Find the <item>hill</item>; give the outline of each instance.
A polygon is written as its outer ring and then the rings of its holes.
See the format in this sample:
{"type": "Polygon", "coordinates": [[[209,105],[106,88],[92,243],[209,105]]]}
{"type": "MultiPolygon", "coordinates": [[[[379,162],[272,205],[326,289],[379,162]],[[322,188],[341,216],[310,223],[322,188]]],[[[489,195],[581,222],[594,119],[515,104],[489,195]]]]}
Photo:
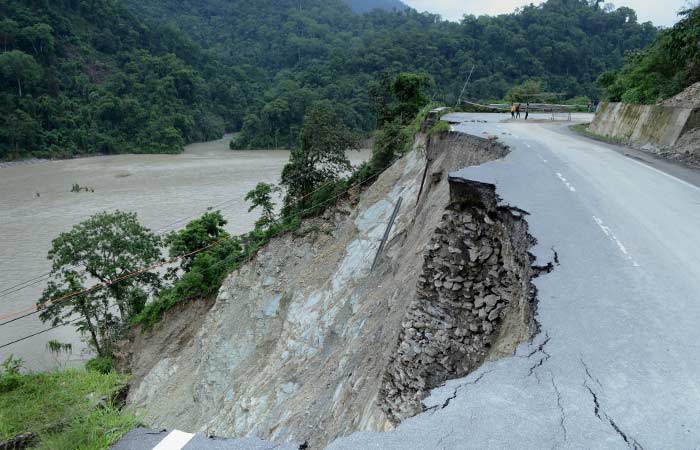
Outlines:
{"type": "Polygon", "coordinates": [[[361,133],[375,128],[373,96],[383,72],[427,72],[435,81],[431,95],[440,101],[453,104],[471,67],[475,68],[467,94],[471,99],[501,99],[512,85],[533,79],[550,91],[597,97],[601,92],[595,81],[601,72],[622,67],[624,53],[649,45],[658,33],[652,23],[639,24],[633,9],[602,10],[583,0],[551,0],[496,17],[467,17],[460,23],[444,21],[438,16],[407,9],[398,12],[379,10],[356,15],[343,0],[128,0],[107,0],[81,1],[59,0],[50,2],[6,0],[0,4],[1,85],[0,158],[128,152],[178,152],[188,142],[218,137],[224,130],[242,131],[236,145],[242,148],[288,147],[294,144],[305,112],[313,103],[329,102],[346,125],[361,133]]]}
{"type": "Polygon", "coordinates": [[[376,9],[391,11],[400,11],[408,8],[408,6],[399,0],[345,0],[350,6],[353,11],[360,14],[370,12],[376,9]]]}
{"type": "Polygon", "coordinates": [[[607,89],[607,95],[610,100],[632,103],[652,104],[680,93],[693,84],[700,81],[700,6],[681,12],[682,18],[673,28],[662,31],[652,45],[628,55],[624,66],[621,70],[608,72],[601,76],[600,81],[607,89]]]}
{"type": "Polygon", "coordinates": [[[0,98],[0,160],[32,156],[47,157],[65,157],[82,154],[134,152],[179,152],[187,142],[220,137],[224,131],[224,124],[231,121],[230,112],[217,106],[229,102],[221,99],[228,94],[217,87],[228,84],[225,77],[219,74],[218,63],[176,30],[141,22],[117,0],[98,0],[83,2],[63,0],[49,2],[6,0],[0,3],[0,98]]]}
{"type": "Polygon", "coordinates": [[[346,124],[354,129],[367,131],[374,127],[373,104],[369,92],[382,72],[426,72],[434,78],[433,98],[449,103],[454,102],[471,67],[475,68],[468,94],[472,99],[501,99],[512,85],[530,79],[538,80],[547,90],[574,95],[600,96],[601,92],[595,81],[602,71],[621,68],[625,52],[641,48],[653,41],[658,31],[651,23],[640,24],[632,9],[602,10],[584,0],[549,0],[542,4],[526,6],[514,13],[492,17],[467,16],[461,23],[443,21],[438,16],[409,9],[398,12],[376,11],[362,15],[352,14],[349,7],[339,0],[288,0],[248,2],[241,0],[127,0],[132,9],[147,18],[174,26],[191,36],[228,65],[249,74],[252,96],[247,99],[238,147],[249,148],[289,146],[294,142],[305,110],[312,103],[326,99],[333,104],[346,124]]]}

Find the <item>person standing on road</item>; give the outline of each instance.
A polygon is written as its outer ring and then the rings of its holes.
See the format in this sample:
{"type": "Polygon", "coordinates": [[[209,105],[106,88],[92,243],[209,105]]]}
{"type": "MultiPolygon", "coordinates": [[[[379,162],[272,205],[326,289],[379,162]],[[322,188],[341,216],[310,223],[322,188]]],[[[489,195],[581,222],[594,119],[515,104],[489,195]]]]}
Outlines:
{"type": "Polygon", "coordinates": [[[516,119],[521,117],[520,116],[521,104],[519,103],[516,107],[516,119]]]}
{"type": "Polygon", "coordinates": [[[529,115],[529,101],[526,105],[525,110],[525,120],[527,120],[529,115]]]}
{"type": "Polygon", "coordinates": [[[516,106],[515,106],[513,102],[511,104],[511,116],[513,120],[515,117],[516,106]]]}

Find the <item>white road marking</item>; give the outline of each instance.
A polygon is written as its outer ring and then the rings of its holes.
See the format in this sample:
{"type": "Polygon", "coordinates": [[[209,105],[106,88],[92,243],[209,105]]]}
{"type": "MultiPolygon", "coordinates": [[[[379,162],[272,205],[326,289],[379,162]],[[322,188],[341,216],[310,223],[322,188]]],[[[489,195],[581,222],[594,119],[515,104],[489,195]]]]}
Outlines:
{"type": "Polygon", "coordinates": [[[556,173],[559,178],[566,186],[571,192],[576,192],[576,190],[567,180],[561,173],[558,172],[556,173]]]}
{"type": "Polygon", "coordinates": [[[629,160],[644,167],[672,179],[681,183],[696,190],[700,191],[700,187],[696,186],[677,177],[669,174],[653,167],[649,165],[630,157],[628,157],[629,160]]]}
{"type": "Polygon", "coordinates": [[[596,216],[592,216],[594,220],[608,238],[612,240],[627,259],[631,261],[634,267],[641,267],[631,256],[628,252],[626,248],[623,244],[614,234],[609,227],[605,225],[601,219],[596,216]]]}
{"type": "Polygon", "coordinates": [[[526,146],[529,148],[531,148],[531,145],[526,143],[526,146]]]}
{"type": "Polygon", "coordinates": [[[538,157],[542,160],[542,162],[546,163],[548,162],[547,159],[545,159],[542,155],[538,153],[538,155],[537,153],[538,157]]]}
{"type": "Polygon", "coordinates": [[[183,432],[178,430],[172,430],[161,442],[152,449],[155,450],[180,450],[186,446],[189,442],[195,435],[190,433],[183,432]]]}

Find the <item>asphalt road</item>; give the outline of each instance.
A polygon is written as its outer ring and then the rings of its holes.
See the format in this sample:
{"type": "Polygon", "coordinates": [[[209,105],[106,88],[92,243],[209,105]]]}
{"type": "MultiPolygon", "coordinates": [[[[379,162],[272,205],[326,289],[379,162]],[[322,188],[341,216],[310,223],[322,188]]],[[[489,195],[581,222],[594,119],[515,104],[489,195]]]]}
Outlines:
{"type": "MultiPolygon", "coordinates": [[[[531,234],[539,240],[533,251],[542,265],[554,260],[555,251],[559,262],[554,271],[537,279],[538,297],[537,319],[542,330],[531,343],[522,345],[515,356],[486,364],[466,378],[452,381],[434,391],[424,403],[433,409],[403,422],[396,430],[386,433],[357,433],[330,444],[330,450],[484,449],[513,450],[586,449],[668,449],[681,450],[700,449],[700,223],[700,174],[644,155],[625,156],[630,150],[601,143],[571,133],[565,125],[550,123],[499,123],[500,115],[458,115],[464,122],[455,129],[478,135],[495,135],[513,149],[505,159],[450,174],[495,184],[503,203],[527,210],[531,234]]],[[[240,441],[241,448],[260,448],[240,441]]]]}
{"type": "Polygon", "coordinates": [[[404,449],[690,449],[700,448],[700,194],[700,174],[653,159],[646,161],[624,155],[630,151],[574,135],[560,124],[498,123],[498,116],[461,115],[461,120],[484,119],[489,123],[467,122],[455,127],[464,132],[496,135],[513,149],[505,159],[451,174],[495,184],[503,202],[529,211],[530,232],[540,241],[534,251],[542,263],[551,261],[556,250],[560,263],[553,272],[536,279],[539,300],[537,318],[542,330],[531,345],[523,345],[514,357],[487,364],[464,379],[452,381],[435,391],[424,403],[437,408],[408,420],[390,433],[358,433],[330,445],[333,450],[404,449]],[[443,407],[448,397],[457,395],[443,407]]]}

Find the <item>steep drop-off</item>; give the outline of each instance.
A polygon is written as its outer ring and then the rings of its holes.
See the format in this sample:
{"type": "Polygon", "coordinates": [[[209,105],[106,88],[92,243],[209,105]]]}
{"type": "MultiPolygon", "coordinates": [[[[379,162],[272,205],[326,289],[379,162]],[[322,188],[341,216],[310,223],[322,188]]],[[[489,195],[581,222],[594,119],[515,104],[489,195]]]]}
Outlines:
{"type": "Polygon", "coordinates": [[[527,249],[532,243],[521,211],[498,207],[494,186],[448,179],[449,171],[504,157],[508,149],[495,142],[456,133],[445,133],[432,136],[418,135],[413,151],[403,157],[363,192],[355,192],[323,216],[307,221],[298,233],[277,238],[225,281],[211,309],[192,305],[173,315],[144,335],[135,330],[123,362],[134,372],[134,382],[127,402],[144,413],[146,422],[153,426],[198,431],[229,437],[255,436],[276,441],[309,441],[313,449],[321,447],[335,438],[359,430],[388,430],[401,420],[422,410],[420,400],[443,381],[467,374],[485,360],[512,353],[516,344],[532,336],[534,288],[529,280],[537,273],[527,249]],[[375,271],[369,270],[398,198],[404,200],[375,271]],[[175,346],[171,336],[186,336],[175,346]]]}

